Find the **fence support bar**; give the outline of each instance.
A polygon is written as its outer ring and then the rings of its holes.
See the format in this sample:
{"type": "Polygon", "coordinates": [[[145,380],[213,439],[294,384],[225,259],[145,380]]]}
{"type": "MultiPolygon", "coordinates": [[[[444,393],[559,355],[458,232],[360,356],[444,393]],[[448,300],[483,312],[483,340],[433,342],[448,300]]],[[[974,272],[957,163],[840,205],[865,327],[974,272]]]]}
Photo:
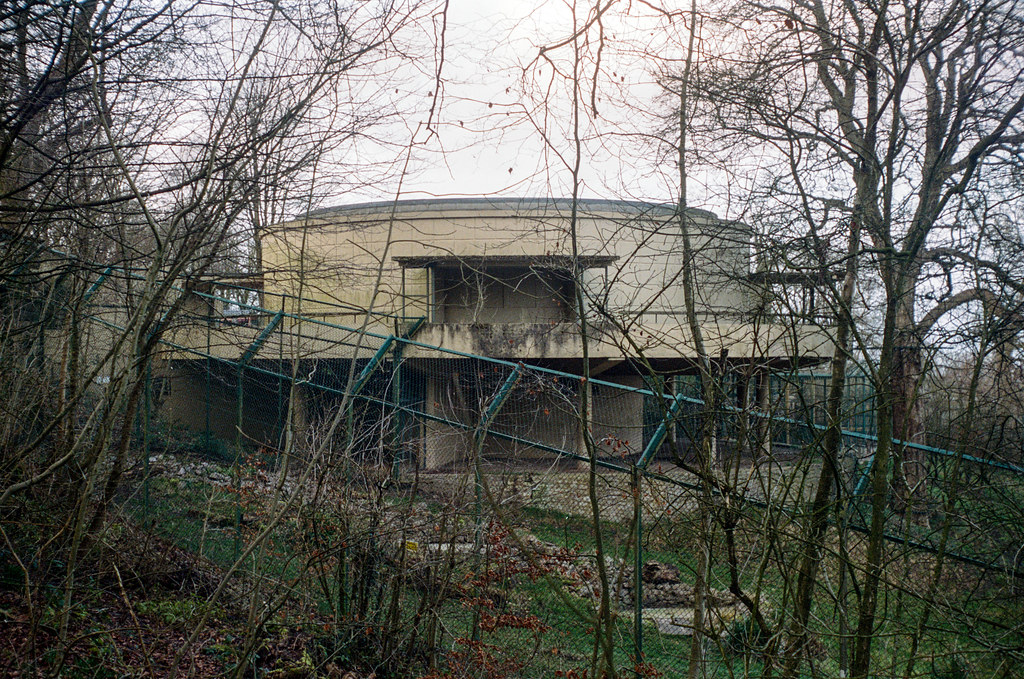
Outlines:
{"type": "Polygon", "coordinates": [[[112,273],[114,267],[108,266],[86,292],[83,298],[83,303],[88,303],[91,298],[105,281],[108,276],[112,273]]]}
{"type": "MultiPolygon", "coordinates": [[[[506,379],[482,416],[474,434],[475,464],[474,462],[477,508],[479,514],[482,501],[482,493],[480,469],[480,460],[483,445],[489,427],[517,382],[520,378],[521,363],[515,367],[506,379]]],[[[478,520],[478,533],[480,528],[478,520]]]]}
{"type": "Polygon", "coordinates": [[[480,461],[483,444],[489,427],[514,387],[520,378],[521,363],[515,367],[506,379],[482,416],[474,434],[475,464],[474,463],[478,511],[482,500],[481,494],[480,461]]]}
{"type": "Polygon", "coordinates": [[[407,329],[402,335],[402,339],[409,339],[425,324],[427,320],[425,316],[421,316],[412,321],[409,325],[407,329]]]}
{"type": "Polygon", "coordinates": [[[668,428],[674,420],[683,401],[687,399],[677,394],[673,400],[661,422],[658,426],[648,444],[642,453],[636,464],[642,469],[646,468],[663,441],[668,431],[668,428]]]}
{"type": "Polygon", "coordinates": [[[643,566],[642,539],[643,535],[642,506],[642,479],[641,470],[635,466],[631,469],[635,524],[634,531],[635,535],[634,556],[634,618],[633,622],[634,650],[635,657],[634,662],[635,672],[637,679],[642,676],[641,667],[643,660],[643,630],[642,625],[643,603],[643,587],[642,574],[643,566]]]}
{"type": "Polygon", "coordinates": [[[354,382],[351,392],[352,397],[358,395],[365,386],[371,374],[383,359],[396,339],[394,335],[390,335],[385,340],[370,360],[368,364],[364,367],[354,382]]]}
{"type": "Polygon", "coordinates": [[[511,392],[511,391],[520,378],[520,374],[521,365],[517,365],[510,374],[503,384],[485,412],[478,426],[476,436],[481,439],[486,435],[486,431],[511,392]]]}
{"type": "Polygon", "coordinates": [[[284,315],[284,311],[278,311],[267,324],[239,359],[239,363],[244,366],[248,364],[255,356],[259,350],[281,322],[284,315]]]}
{"type": "Polygon", "coordinates": [[[851,497],[851,502],[864,494],[864,490],[870,478],[875,458],[873,453],[866,462],[863,469],[858,469],[859,474],[859,478],[851,497]]]}
{"type": "Polygon", "coordinates": [[[19,275],[23,270],[30,266],[35,257],[47,249],[45,246],[39,246],[31,251],[20,264],[11,271],[7,276],[8,277],[12,278],[19,275]]]}

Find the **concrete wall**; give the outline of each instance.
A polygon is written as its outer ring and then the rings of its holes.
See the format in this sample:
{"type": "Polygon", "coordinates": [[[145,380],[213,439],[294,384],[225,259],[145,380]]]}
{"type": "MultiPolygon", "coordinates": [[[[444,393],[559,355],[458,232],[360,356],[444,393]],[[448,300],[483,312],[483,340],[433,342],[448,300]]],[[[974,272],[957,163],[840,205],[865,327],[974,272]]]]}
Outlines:
{"type": "MultiPolygon", "coordinates": [[[[214,370],[207,374],[205,361],[168,361],[154,367],[154,377],[162,384],[157,405],[159,415],[168,422],[182,426],[196,432],[206,432],[208,423],[210,435],[232,446],[238,439],[238,392],[237,373],[214,370]]],[[[282,431],[288,412],[288,386],[284,385],[284,393],[278,394],[273,380],[249,373],[243,382],[241,433],[246,446],[264,445],[275,449],[281,444],[282,431]]],[[[308,423],[308,395],[302,386],[296,389],[297,398],[293,420],[297,437],[303,437],[308,423]]]]}
{"type": "MultiPolygon", "coordinates": [[[[474,305],[470,282],[458,289],[441,269],[401,268],[396,257],[530,258],[570,255],[568,205],[565,201],[468,199],[455,201],[410,201],[397,204],[371,204],[324,210],[268,230],[263,235],[265,287],[268,306],[277,293],[305,296],[304,314],[342,314],[333,303],[380,311],[408,316],[425,316],[436,323],[489,323],[552,322],[570,318],[553,303],[549,282],[534,278],[502,305],[474,305]],[[374,297],[378,270],[382,284],[374,297]]],[[[653,205],[607,201],[583,201],[577,226],[580,255],[616,257],[609,266],[585,270],[582,282],[591,300],[602,300],[610,314],[626,319],[642,319],[641,326],[681,328],[684,305],[680,280],[682,249],[678,222],[670,209],[653,205]]],[[[698,274],[698,310],[722,324],[743,323],[753,303],[745,286],[738,283],[750,270],[750,230],[745,225],[721,221],[708,211],[692,210],[687,215],[691,222],[698,274]]],[[[687,353],[687,345],[675,343],[673,351],[687,353]]]]}
{"type": "MultiPolygon", "coordinates": [[[[550,464],[556,459],[551,451],[506,438],[520,439],[584,457],[588,452],[580,437],[579,382],[546,374],[526,372],[509,393],[490,425],[482,449],[483,458],[489,463],[550,464]]],[[[421,468],[438,469],[465,463],[473,458],[475,447],[474,433],[486,409],[495,398],[497,381],[483,385],[468,385],[464,379],[456,381],[449,372],[429,376],[426,393],[426,409],[429,414],[462,423],[465,428],[429,420],[425,421],[421,468]]],[[[590,388],[590,424],[600,457],[607,459],[635,458],[642,451],[644,443],[643,394],[597,384],[590,388]]],[[[643,386],[640,377],[613,378],[615,383],[638,388],[643,386]]],[[[567,458],[563,462],[566,466],[577,464],[567,458]]]]}
{"type": "MultiPolygon", "coordinates": [[[[473,454],[473,432],[492,392],[468,393],[442,371],[456,358],[429,346],[484,356],[557,366],[572,373],[582,370],[583,347],[573,308],[574,284],[551,263],[564,267],[571,253],[568,205],[565,201],[468,199],[359,205],[320,211],[263,232],[264,306],[325,322],[286,320],[266,339],[256,358],[309,361],[371,356],[382,341],[334,326],[363,327],[367,309],[400,317],[427,317],[415,339],[429,347],[407,347],[405,358],[425,364],[437,360],[423,389],[426,412],[464,424],[464,428],[424,421],[418,455],[424,467],[439,468],[465,460],[473,454]]],[[[622,363],[640,351],[663,371],[685,370],[692,364],[693,341],[683,315],[682,248],[675,211],[662,206],[608,201],[583,201],[576,227],[580,255],[589,263],[578,277],[590,304],[602,304],[602,314],[588,312],[590,366],[622,363]]],[[[692,209],[688,214],[697,264],[697,307],[708,348],[712,355],[779,365],[798,355],[825,355],[832,350],[824,333],[810,329],[795,336],[782,326],[750,322],[753,300],[744,282],[750,267],[750,231],[745,225],[718,220],[712,213],[692,209]]],[[[582,455],[575,387],[535,389],[520,383],[494,421],[491,429],[582,455]]],[[[592,389],[589,420],[603,457],[636,456],[644,444],[644,398],[639,394],[599,387],[592,389]]],[[[189,346],[209,346],[212,354],[236,360],[258,335],[259,328],[224,324],[182,331],[174,340],[189,346]]],[[[491,436],[484,446],[485,458],[551,459],[550,454],[491,436]]],[[[395,317],[373,316],[366,330],[386,336],[403,330],[395,317]]],[[[234,411],[226,401],[227,421],[216,426],[234,438],[234,411]]],[[[640,377],[627,377],[621,383],[639,388],[640,377]]]]}

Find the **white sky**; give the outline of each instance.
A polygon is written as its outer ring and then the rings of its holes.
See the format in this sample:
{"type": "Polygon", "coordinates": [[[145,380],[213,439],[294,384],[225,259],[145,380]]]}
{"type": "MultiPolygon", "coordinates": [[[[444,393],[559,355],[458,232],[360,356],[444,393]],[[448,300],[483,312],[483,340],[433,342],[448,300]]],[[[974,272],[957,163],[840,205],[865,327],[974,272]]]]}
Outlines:
{"type": "MultiPolygon", "coordinates": [[[[402,197],[494,195],[570,195],[571,185],[565,163],[555,152],[570,159],[574,148],[566,135],[570,121],[569,94],[564,81],[551,81],[551,65],[536,61],[540,45],[561,41],[572,33],[571,6],[560,0],[504,0],[488,3],[471,0],[452,0],[449,7],[443,106],[438,115],[438,135],[416,151],[411,175],[405,180],[402,197]],[[539,126],[545,126],[554,149],[545,145],[539,126]]],[[[598,86],[599,127],[582,131],[590,138],[583,159],[584,197],[674,200],[674,165],[657,162],[655,151],[638,134],[653,131],[659,122],[651,115],[659,109],[654,100],[659,90],[652,80],[653,59],[629,51],[628,47],[649,48],[662,59],[671,56],[672,44],[684,35],[681,21],[670,27],[663,19],[641,15],[635,6],[626,18],[613,14],[627,9],[625,2],[605,15],[606,42],[598,86]]],[[[338,202],[393,199],[394,186],[374,186],[346,196],[338,202]]],[[[434,86],[427,72],[417,76],[426,102],[434,86]]],[[[691,189],[691,204],[703,205],[699,180],[691,189]]],[[[569,47],[553,55],[568,68],[569,47]]],[[[416,123],[407,120],[404,132],[408,137],[416,123]]],[[[578,20],[593,4],[586,2],[578,20]]],[[[594,74],[592,65],[588,67],[588,79],[594,74]]]]}

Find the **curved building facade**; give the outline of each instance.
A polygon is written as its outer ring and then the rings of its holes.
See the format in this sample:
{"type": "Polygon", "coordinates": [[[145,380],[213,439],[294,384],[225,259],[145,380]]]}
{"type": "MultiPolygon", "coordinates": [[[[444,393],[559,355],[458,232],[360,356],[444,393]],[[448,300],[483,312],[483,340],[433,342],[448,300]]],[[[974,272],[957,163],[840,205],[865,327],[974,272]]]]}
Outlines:
{"type": "MultiPolygon", "coordinates": [[[[641,357],[654,369],[671,373],[692,368],[695,351],[686,320],[682,280],[683,250],[679,219],[675,206],[606,200],[579,200],[574,215],[571,200],[472,198],[371,203],[318,210],[262,234],[263,274],[266,295],[283,294],[303,315],[324,315],[344,325],[361,325],[368,310],[375,313],[369,329],[389,333],[387,316],[426,319],[416,336],[418,342],[481,355],[555,365],[572,373],[581,370],[580,299],[586,320],[592,371],[628,374],[628,364],[641,357]]],[[[827,349],[823,336],[811,329],[795,334],[758,316],[763,305],[751,276],[751,231],[745,224],[721,220],[708,211],[689,210],[686,214],[692,236],[695,277],[695,304],[710,355],[779,366],[803,357],[812,361],[827,349]]]]}
{"type": "MultiPolygon", "coordinates": [[[[652,384],[664,391],[685,389],[698,359],[685,314],[681,218],[673,206],[600,200],[571,201],[540,199],[456,199],[370,203],[316,211],[261,233],[261,301],[254,313],[216,309],[224,298],[199,298],[174,336],[175,344],[196,349],[170,360],[171,389],[164,405],[174,420],[230,440],[248,440],[279,448],[288,423],[315,438],[350,393],[360,394],[360,419],[349,431],[403,449],[401,457],[433,470],[460,463],[477,450],[490,459],[571,459],[587,453],[583,431],[590,432],[602,456],[631,456],[646,449],[665,413],[661,397],[638,389],[652,384]]],[[[723,220],[704,210],[685,213],[694,253],[694,303],[709,356],[727,376],[738,405],[766,397],[769,371],[822,361],[832,347],[819,325],[779,324],[766,312],[765,276],[751,273],[752,235],[747,225],[723,220]]]]}

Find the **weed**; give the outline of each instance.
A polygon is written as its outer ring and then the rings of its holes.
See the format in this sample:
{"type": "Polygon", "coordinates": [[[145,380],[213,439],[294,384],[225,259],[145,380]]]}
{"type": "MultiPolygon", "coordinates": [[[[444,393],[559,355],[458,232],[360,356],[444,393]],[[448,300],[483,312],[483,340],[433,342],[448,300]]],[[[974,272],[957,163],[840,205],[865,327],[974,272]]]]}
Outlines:
{"type": "Polygon", "coordinates": [[[177,627],[183,627],[193,620],[201,616],[207,611],[216,617],[223,612],[217,607],[210,608],[210,604],[194,597],[140,601],[135,604],[136,610],[141,614],[160,618],[165,624],[177,627]]]}

